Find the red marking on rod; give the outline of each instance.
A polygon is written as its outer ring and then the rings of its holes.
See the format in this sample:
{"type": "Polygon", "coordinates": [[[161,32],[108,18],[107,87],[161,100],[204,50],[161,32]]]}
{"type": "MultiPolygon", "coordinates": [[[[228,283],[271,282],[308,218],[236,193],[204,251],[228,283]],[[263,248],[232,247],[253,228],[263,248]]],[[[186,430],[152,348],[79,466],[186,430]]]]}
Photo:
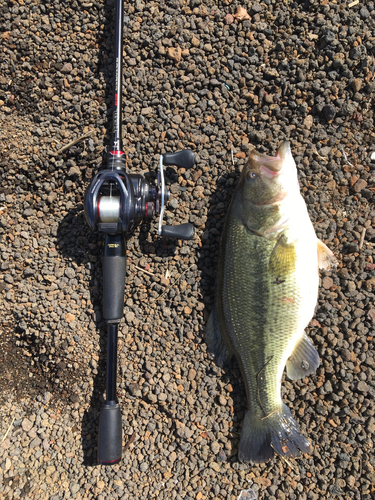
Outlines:
{"type": "Polygon", "coordinates": [[[101,461],[99,460],[101,464],[112,464],[117,462],[121,460],[121,458],[118,458],[118,459],[107,461],[101,461]]]}
{"type": "Polygon", "coordinates": [[[110,154],[117,156],[121,156],[125,153],[122,151],[110,151],[110,154]]]}
{"type": "Polygon", "coordinates": [[[116,92],[115,94],[115,106],[117,106],[118,102],[118,96],[116,92]]]}

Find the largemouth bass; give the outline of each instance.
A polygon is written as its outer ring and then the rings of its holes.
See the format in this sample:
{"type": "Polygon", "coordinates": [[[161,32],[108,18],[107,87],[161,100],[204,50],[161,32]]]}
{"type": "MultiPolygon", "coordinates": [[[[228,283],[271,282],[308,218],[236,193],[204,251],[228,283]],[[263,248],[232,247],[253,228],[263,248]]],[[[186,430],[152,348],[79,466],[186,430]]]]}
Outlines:
{"type": "Polygon", "coordinates": [[[327,269],[337,264],[333,253],[317,238],[304,201],[300,193],[296,167],[288,142],[282,142],[276,157],[271,157],[252,151],[241,175],[226,216],[220,246],[215,303],[207,325],[206,338],[209,350],[221,367],[235,354],[238,361],[247,391],[248,409],[242,427],[238,456],[241,461],[259,463],[267,461],[276,453],[285,457],[311,452],[311,444],[302,435],[289,409],[281,400],[281,380],[285,365],[289,379],[299,379],[314,373],[320,363],[319,354],[303,331],[313,316],[318,297],[319,267],[327,269]]]}

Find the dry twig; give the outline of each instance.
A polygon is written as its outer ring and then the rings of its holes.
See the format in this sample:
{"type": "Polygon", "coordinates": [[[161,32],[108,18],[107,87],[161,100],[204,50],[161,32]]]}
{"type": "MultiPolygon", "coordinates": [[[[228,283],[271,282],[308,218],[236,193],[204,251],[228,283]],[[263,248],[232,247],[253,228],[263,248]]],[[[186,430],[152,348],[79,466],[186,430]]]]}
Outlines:
{"type": "Polygon", "coordinates": [[[366,232],[367,228],[365,227],[362,232],[359,245],[359,250],[361,250],[363,246],[366,232]]]}
{"type": "Polygon", "coordinates": [[[155,301],[158,301],[162,299],[169,291],[169,290],[173,284],[174,284],[188,271],[196,264],[192,264],[191,266],[184,271],[178,276],[174,279],[173,283],[170,284],[160,296],[161,297],[156,298],[155,301]]]}
{"type": "Polygon", "coordinates": [[[10,425],[9,426],[7,431],[2,440],[2,442],[5,440],[12,426],[15,419],[15,417],[13,417],[13,418],[10,425]]]}
{"type": "Polygon", "coordinates": [[[60,154],[74,145],[80,141],[88,137],[94,133],[94,130],[90,130],[81,136],[75,139],[66,145],[56,152],[53,154],[56,156],[60,154]]]}
{"type": "Polygon", "coordinates": [[[138,270],[147,274],[151,276],[154,276],[154,273],[148,271],[135,265],[133,266],[138,270]]]}
{"type": "Polygon", "coordinates": [[[130,438],[129,438],[124,447],[123,450],[125,452],[135,440],[137,436],[137,434],[135,431],[130,438]]]}

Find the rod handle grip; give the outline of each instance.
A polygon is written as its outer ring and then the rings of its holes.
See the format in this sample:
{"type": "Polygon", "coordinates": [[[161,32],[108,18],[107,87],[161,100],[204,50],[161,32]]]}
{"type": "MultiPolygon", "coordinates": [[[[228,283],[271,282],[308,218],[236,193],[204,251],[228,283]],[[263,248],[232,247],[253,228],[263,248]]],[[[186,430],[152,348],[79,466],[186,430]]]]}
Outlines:
{"type": "Polygon", "coordinates": [[[119,322],[123,316],[124,298],[126,271],[126,244],[123,234],[114,236],[106,235],[105,250],[102,263],[103,271],[103,318],[108,322],[119,322]]]}
{"type": "Polygon", "coordinates": [[[119,404],[111,402],[105,402],[102,408],[100,417],[98,443],[98,460],[101,465],[113,465],[119,462],[122,456],[122,431],[121,412],[119,404]]]}

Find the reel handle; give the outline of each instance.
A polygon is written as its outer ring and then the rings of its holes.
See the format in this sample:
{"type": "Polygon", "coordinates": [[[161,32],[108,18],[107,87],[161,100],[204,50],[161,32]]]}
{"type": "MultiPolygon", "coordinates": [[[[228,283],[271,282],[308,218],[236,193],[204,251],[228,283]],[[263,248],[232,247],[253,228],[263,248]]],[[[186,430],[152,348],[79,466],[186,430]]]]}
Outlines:
{"type": "Polygon", "coordinates": [[[162,226],[161,236],[166,237],[170,237],[178,239],[187,240],[191,240],[194,235],[194,226],[189,223],[183,223],[185,224],[171,226],[167,225],[162,226]]]}
{"type": "Polygon", "coordinates": [[[160,171],[159,175],[160,179],[161,195],[161,206],[158,232],[160,236],[169,237],[186,240],[191,240],[194,235],[194,226],[188,222],[180,225],[170,226],[162,226],[163,215],[164,213],[165,197],[165,193],[167,193],[169,199],[169,192],[165,190],[164,183],[163,167],[172,165],[185,168],[187,169],[193,167],[195,159],[193,151],[189,149],[184,150],[172,153],[166,153],[160,156],[160,171]]]}
{"type": "Polygon", "coordinates": [[[187,168],[186,169],[194,167],[194,154],[192,150],[187,149],[172,153],[167,153],[163,154],[163,164],[166,166],[170,166],[172,165],[180,167],[187,168]]]}

